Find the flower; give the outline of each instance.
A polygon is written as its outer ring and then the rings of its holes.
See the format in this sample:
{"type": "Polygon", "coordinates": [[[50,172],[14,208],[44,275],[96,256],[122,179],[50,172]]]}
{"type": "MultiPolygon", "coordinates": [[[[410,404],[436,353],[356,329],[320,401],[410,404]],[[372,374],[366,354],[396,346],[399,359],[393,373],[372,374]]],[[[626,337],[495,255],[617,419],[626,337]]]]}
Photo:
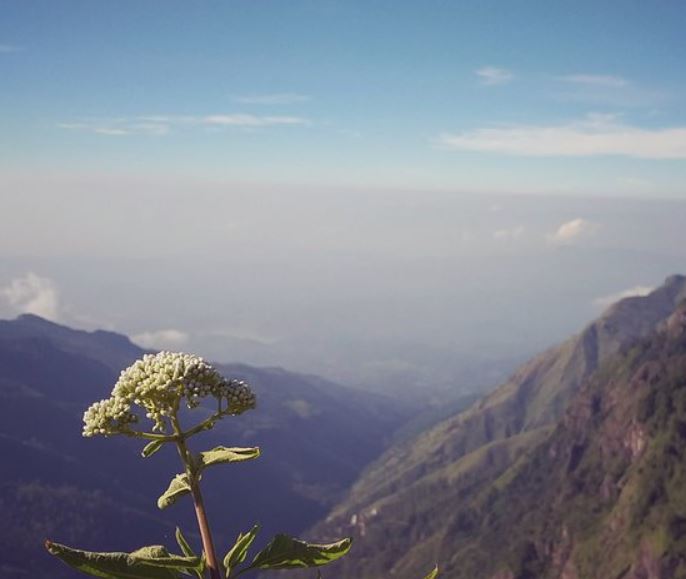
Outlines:
{"type": "Polygon", "coordinates": [[[87,409],[83,417],[84,422],[83,435],[89,437],[98,434],[106,435],[133,432],[131,425],[139,421],[139,416],[134,410],[134,406],[140,407],[147,418],[154,422],[153,431],[165,432],[166,418],[176,415],[183,400],[189,409],[197,407],[203,397],[212,396],[218,400],[221,415],[238,414],[255,407],[255,397],[250,388],[242,381],[225,379],[210,365],[201,358],[192,354],[163,352],[154,355],[148,354],[123,371],[113,389],[110,398],[96,402],[87,409]]]}

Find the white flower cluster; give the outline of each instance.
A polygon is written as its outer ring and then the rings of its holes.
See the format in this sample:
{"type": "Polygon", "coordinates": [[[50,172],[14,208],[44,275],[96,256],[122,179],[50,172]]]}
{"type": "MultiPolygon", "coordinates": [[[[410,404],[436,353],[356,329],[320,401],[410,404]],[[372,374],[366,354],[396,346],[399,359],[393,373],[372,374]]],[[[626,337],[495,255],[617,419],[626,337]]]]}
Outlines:
{"type": "Polygon", "coordinates": [[[165,418],[177,412],[182,400],[191,408],[198,407],[201,398],[212,396],[226,403],[225,414],[239,414],[255,406],[255,396],[247,385],[241,381],[227,380],[201,358],[194,355],[182,353],[161,352],[154,355],[146,355],[122,372],[112,391],[110,398],[94,403],[85,411],[83,435],[87,437],[99,434],[114,434],[132,430],[130,425],[138,421],[138,417],[132,410],[134,404],[143,409],[147,418],[154,422],[153,431],[164,431],[165,418]]]}

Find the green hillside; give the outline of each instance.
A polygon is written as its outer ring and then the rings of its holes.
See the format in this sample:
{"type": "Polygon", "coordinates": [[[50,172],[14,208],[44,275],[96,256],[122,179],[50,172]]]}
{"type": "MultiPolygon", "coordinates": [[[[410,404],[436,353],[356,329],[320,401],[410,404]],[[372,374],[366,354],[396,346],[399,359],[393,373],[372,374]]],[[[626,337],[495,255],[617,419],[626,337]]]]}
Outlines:
{"type": "MultiPolygon", "coordinates": [[[[349,494],[314,531],[318,536],[351,533],[358,537],[354,551],[338,568],[338,577],[372,578],[384,576],[412,577],[429,564],[440,560],[452,578],[493,579],[497,570],[512,567],[502,578],[543,576],[522,566],[520,574],[511,564],[532,554],[517,555],[521,542],[508,544],[507,536],[522,538],[527,512],[544,520],[549,515],[537,505],[547,495],[558,497],[566,492],[549,474],[556,466],[541,459],[560,434],[561,420],[578,408],[580,397],[593,383],[597,389],[625,380],[625,373],[633,370],[636,343],[653,335],[686,296],[686,278],[676,275],[647,297],[627,299],[616,305],[577,336],[528,362],[497,390],[465,412],[452,417],[407,443],[393,447],[368,469],[349,494]],[[513,491],[514,485],[531,486],[529,502],[513,491]]],[[[642,356],[659,356],[659,339],[642,356]]],[[[585,518],[582,507],[570,505],[570,512],[585,518]]],[[[614,392],[617,397],[631,385],[627,383],[614,392]]],[[[533,543],[539,561],[542,546],[533,543]]],[[[578,579],[596,577],[582,574],[578,579]]],[[[564,519],[564,509],[556,512],[564,519]]],[[[593,484],[590,479],[579,484],[593,484]]]]}

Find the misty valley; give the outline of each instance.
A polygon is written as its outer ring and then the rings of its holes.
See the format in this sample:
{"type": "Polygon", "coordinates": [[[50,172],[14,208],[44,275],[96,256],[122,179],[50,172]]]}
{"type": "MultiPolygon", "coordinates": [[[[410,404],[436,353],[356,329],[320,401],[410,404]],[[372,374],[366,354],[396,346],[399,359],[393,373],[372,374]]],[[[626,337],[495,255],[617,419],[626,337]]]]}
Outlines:
{"type": "MultiPolygon", "coordinates": [[[[372,393],[341,386],[315,376],[236,364],[215,366],[222,375],[250,383],[258,403],[255,411],[219,423],[205,435],[206,443],[261,447],[261,459],[238,465],[205,483],[204,493],[217,529],[216,543],[224,545],[259,521],[258,548],[275,532],[321,541],[352,537],[351,551],[322,571],[324,577],[422,577],[437,564],[441,576],[492,579],[522,579],[532,577],[627,578],[680,577],[686,567],[684,439],[686,430],[686,277],[676,275],[645,297],[624,298],[576,335],[525,362],[501,384],[474,401],[465,399],[443,415],[413,399],[372,393]]],[[[30,314],[0,323],[0,443],[4,460],[0,513],[3,518],[1,576],[16,579],[30,575],[75,576],[42,548],[45,538],[94,551],[129,551],[158,539],[173,544],[176,524],[187,530],[189,542],[197,542],[191,505],[180,503],[160,512],[150,498],[162,492],[177,457],[167,448],[146,459],[140,459],[141,442],[129,439],[82,439],[79,426],[85,407],[106,395],[121,370],[146,353],[124,336],[110,332],[73,330],[30,314]]]]}

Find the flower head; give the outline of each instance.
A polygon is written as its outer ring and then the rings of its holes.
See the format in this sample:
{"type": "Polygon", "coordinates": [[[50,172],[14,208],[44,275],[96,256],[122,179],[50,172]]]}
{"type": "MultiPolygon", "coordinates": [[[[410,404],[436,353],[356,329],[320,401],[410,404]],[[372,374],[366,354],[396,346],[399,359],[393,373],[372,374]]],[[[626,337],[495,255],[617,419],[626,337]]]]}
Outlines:
{"type": "Polygon", "coordinates": [[[147,417],[153,421],[153,430],[164,432],[167,418],[177,414],[182,401],[190,408],[198,407],[201,399],[208,396],[217,398],[220,410],[223,404],[222,414],[239,414],[255,406],[255,396],[245,383],[235,380],[227,380],[201,358],[192,354],[161,352],[154,355],[148,354],[123,371],[113,389],[110,398],[92,404],[84,414],[83,436],[104,435],[132,432],[131,425],[138,422],[139,416],[133,407],[138,406],[147,417]]]}

